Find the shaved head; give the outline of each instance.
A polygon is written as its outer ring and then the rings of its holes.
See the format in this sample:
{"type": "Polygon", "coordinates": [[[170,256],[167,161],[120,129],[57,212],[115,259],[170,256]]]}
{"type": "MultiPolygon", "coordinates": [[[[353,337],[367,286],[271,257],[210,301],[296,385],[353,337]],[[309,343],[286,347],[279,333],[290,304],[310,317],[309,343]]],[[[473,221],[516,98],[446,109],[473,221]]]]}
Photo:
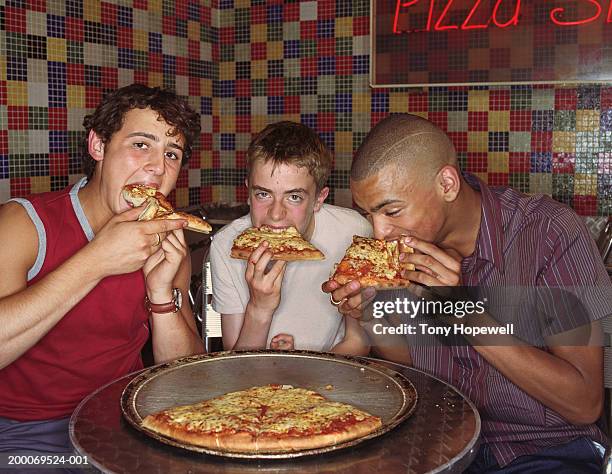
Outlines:
{"type": "Polygon", "coordinates": [[[418,116],[409,114],[393,114],[381,121],[371,130],[357,151],[351,167],[351,180],[360,181],[378,173],[389,165],[400,171],[404,177],[408,170],[412,179],[433,178],[443,166],[448,165],[456,166],[456,153],[453,144],[445,133],[432,123],[418,116]]]}

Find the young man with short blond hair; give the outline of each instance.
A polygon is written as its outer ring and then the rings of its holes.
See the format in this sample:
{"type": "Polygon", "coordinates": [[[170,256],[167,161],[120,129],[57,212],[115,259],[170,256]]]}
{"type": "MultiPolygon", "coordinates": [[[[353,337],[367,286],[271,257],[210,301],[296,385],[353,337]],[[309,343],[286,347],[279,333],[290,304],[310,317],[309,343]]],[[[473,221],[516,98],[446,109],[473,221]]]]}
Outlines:
{"type": "Polygon", "coordinates": [[[291,122],[280,122],[268,126],[254,138],[248,149],[248,175],[246,182],[249,192],[250,214],[236,220],[214,236],[211,248],[211,262],[213,285],[213,306],[221,315],[224,349],[255,349],[270,348],[330,351],[359,355],[369,353],[369,344],[357,322],[347,319],[345,323],[320,288],[320,281],[327,279],[334,266],[342,257],[354,234],[370,236],[371,228],[367,221],[353,210],[324,204],[329,192],[326,182],[332,165],[331,153],[316,134],[306,126],[291,122]],[[234,238],[247,228],[263,226],[275,228],[296,227],[301,234],[325,254],[325,260],[292,262],[272,261],[272,255],[264,242],[253,252],[248,261],[231,259],[229,255],[234,238]]]}

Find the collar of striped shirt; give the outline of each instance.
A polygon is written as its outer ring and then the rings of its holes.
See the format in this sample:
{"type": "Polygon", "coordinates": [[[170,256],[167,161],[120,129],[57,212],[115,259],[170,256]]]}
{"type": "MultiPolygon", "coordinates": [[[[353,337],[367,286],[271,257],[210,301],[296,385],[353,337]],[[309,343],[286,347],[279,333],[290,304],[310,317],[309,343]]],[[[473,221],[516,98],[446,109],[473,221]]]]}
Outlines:
{"type": "Polygon", "coordinates": [[[504,260],[503,249],[504,239],[500,205],[499,201],[495,199],[487,184],[474,175],[466,172],[463,173],[464,178],[469,185],[481,194],[482,219],[475,247],[473,254],[465,259],[465,264],[467,269],[472,269],[477,260],[484,260],[492,263],[499,271],[503,272],[504,268],[504,260]]]}

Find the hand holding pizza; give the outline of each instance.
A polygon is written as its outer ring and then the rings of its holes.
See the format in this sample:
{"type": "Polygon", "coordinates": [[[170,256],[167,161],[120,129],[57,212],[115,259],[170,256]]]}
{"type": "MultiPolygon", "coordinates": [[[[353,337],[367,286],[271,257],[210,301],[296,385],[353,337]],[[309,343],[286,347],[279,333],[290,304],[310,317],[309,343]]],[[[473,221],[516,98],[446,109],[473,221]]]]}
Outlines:
{"type": "Polygon", "coordinates": [[[344,315],[349,316],[355,319],[361,319],[363,311],[373,300],[376,295],[376,290],[372,287],[362,288],[360,282],[355,280],[343,285],[332,279],[323,283],[322,291],[330,294],[330,299],[331,303],[337,306],[339,312],[344,315]]]}
{"type": "Polygon", "coordinates": [[[248,260],[245,276],[249,289],[250,295],[250,299],[249,303],[255,311],[262,312],[271,317],[280,303],[282,281],[285,272],[286,262],[281,260],[276,260],[266,272],[268,265],[271,262],[272,254],[268,249],[269,243],[264,241],[252,252],[248,260]]]}
{"type": "Polygon", "coordinates": [[[281,333],[273,337],[270,344],[270,348],[274,350],[294,350],[294,338],[292,335],[281,333]]]}
{"type": "Polygon", "coordinates": [[[160,239],[161,243],[157,245],[157,251],[148,258],[143,268],[149,297],[155,300],[154,295],[157,292],[167,292],[173,288],[175,277],[183,260],[187,255],[187,246],[184,235],[183,230],[179,229],[167,233],[163,237],[160,233],[160,239]]]}
{"type": "Polygon", "coordinates": [[[414,253],[404,253],[400,254],[400,260],[404,263],[410,263],[415,266],[415,270],[404,270],[401,275],[410,281],[419,283],[428,286],[457,286],[461,285],[461,257],[455,252],[441,249],[434,244],[421,240],[415,237],[404,237],[403,242],[418,251],[414,253]]]}
{"type": "Polygon", "coordinates": [[[184,221],[180,220],[172,221],[160,221],[138,222],[139,209],[131,209],[120,214],[113,216],[97,233],[91,243],[83,250],[91,254],[91,262],[107,276],[127,273],[135,271],[143,267],[148,258],[158,250],[158,245],[161,241],[165,233],[184,226],[184,221]]]}

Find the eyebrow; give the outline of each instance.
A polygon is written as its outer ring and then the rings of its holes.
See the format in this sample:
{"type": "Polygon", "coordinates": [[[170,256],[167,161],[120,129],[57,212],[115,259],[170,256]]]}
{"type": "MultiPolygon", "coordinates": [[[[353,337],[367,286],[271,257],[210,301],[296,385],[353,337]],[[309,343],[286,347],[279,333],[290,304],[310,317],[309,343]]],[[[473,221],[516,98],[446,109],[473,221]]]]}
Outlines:
{"type": "MultiPolygon", "coordinates": [[[[294,189],[288,190],[283,193],[285,194],[304,193],[308,192],[303,188],[296,188],[294,189]]],[[[264,187],[256,185],[252,185],[252,189],[255,189],[267,192],[273,195],[273,191],[264,187]]]]}
{"type": "Polygon", "coordinates": [[[393,204],[402,202],[401,200],[397,199],[389,199],[380,203],[376,206],[372,208],[370,212],[373,213],[377,212],[384,207],[390,204],[393,204]]]}
{"type": "Polygon", "coordinates": [[[261,186],[256,185],[252,185],[252,189],[257,190],[259,190],[267,192],[271,194],[272,192],[272,190],[266,188],[261,186]]]}
{"type": "MultiPolygon", "coordinates": [[[[147,138],[155,142],[159,142],[160,141],[159,137],[153,134],[146,132],[142,132],[138,131],[140,132],[133,132],[127,135],[128,138],[133,137],[138,137],[138,136],[142,137],[147,138]]],[[[182,147],[176,143],[174,142],[170,142],[168,146],[171,148],[175,148],[179,150],[184,151],[182,147]]]]}

